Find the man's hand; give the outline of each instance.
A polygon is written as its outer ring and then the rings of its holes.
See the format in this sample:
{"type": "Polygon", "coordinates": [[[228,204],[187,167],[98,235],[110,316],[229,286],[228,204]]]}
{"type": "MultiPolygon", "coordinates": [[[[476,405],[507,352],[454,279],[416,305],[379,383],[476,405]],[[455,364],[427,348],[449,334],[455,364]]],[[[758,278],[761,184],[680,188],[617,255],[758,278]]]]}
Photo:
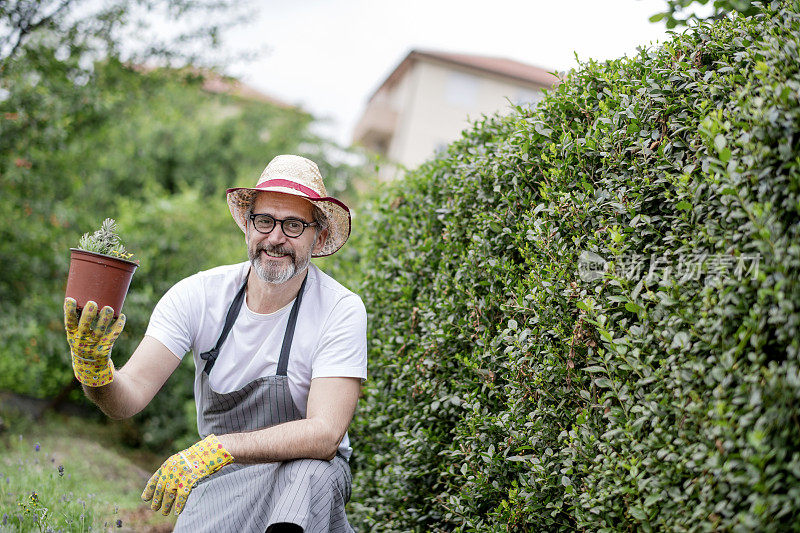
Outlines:
{"type": "Polygon", "coordinates": [[[153,474],[141,496],[144,501],[152,500],[151,509],[155,511],[161,508],[163,516],[169,515],[174,503],[176,515],[181,513],[191,491],[201,479],[210,475],[229,463],[233,462],[233,458],[218,440],[215,435],[211,434],[203,440],[167,459],[158,470],[153,474]]]}
{"type": "Polygon", "coordinates": [[[114,366],[110,359],[110,352],[114,343],[122,331],[126,321],[125,315],[121,314],[117,320],[113,320],[113,309],[106,305],[98,314],[96,302],[88,301],[78,320],[76,300],[67,297],[64,303],[65,325],[67,339],[71,350],[73,367],[76,378],[83,384],[92,387],[100,387],[113,382],[114,366]],[[96,325],[92,326],[96,319],[96,325]]]}

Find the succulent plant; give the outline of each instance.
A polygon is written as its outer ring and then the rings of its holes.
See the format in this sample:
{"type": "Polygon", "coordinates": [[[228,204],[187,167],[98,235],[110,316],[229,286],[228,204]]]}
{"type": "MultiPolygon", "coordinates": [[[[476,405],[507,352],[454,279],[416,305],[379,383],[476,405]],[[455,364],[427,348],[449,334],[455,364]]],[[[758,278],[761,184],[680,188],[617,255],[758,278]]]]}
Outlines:
{"type": "Polygon", "coordinates": [[[123,259],[130,260],[134,255],[127,251],[123,245],[117,233],[117,226],[115,220],[107,217],[103,222],[100,229],[91,234],[87,232],[81,238],[78,245],[79,249],[91,252],[114,256],[123,259]]]}

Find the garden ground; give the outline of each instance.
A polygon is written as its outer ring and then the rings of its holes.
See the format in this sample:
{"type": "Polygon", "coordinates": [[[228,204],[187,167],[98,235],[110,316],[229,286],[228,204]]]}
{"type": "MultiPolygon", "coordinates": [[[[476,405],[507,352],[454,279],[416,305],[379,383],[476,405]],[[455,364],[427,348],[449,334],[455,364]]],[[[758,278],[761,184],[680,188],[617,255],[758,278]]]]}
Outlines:
{"type": "Polygon", "coordinates": [[[151,473],[157,469],[163,457],[122,447],[119,443],[126,427],[124,423],[107,423],[78,416],[49,412],[37,419],[31,414],[38,409],[8,396],[0,396],[0,525],[0,531],[90,531],[122,531],[130,531],[154,533],[172,531],[175,516],[165,517],[152,511],[140,498],[141,491],[151,473]]]}

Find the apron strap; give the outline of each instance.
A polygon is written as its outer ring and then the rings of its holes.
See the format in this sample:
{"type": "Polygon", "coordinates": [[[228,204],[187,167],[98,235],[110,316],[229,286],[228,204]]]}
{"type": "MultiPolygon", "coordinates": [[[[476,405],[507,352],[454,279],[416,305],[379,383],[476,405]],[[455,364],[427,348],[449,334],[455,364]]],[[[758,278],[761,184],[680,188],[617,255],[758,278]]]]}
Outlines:
{"type": "Polygon", "coordinates": [[[204,372],[209,375],[215,363],[221,348],[229,333],[240,311],[245,295],[245,290],[248,282],[249,274],[249,270],[244,282],[234,298],[227,312],[224,326],[215,346],[210,350],[200,354],[200,358],[206,361],[204,372]]]}
{"type": "MultiPolygon", "coordinates": [[[[215,346],[210,350],[200,354],[200,358],[206,361],[203,372],[209,376],[219,354],[220,350],[230,331],[241,309],[249,276],[247,276],[243,284],[232,301],[227,313],[224,326],[215,346]]],[[[276,375],[287,376],[288,360],[300,305],[308,275],[306,274],[292,307],[284,336],[276,375]]]]}
{"type": "Polygon", "coordinates": [[[289,354],[291,347],[300,305],[308,276],[308,273],[304,278],[290,313],[282,344],[276,375],[286,377],[287,373],[289,354]]]}

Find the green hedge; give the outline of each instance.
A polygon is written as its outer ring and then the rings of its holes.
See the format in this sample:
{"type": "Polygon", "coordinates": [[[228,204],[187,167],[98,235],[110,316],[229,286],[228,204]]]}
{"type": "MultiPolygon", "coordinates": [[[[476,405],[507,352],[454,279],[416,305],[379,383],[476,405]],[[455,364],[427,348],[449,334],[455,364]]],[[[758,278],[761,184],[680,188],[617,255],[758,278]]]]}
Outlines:
{"type": "Polygon", "coordinates": [[[370,315],[370,378],[352,433],[357,446],[351,516],[363,531],[620,531],[800,531],[800,155],[800,2],[767,5],[763,14],[699,26],[635,57],[581,66],[534,108],[519,108],[511,116],[485,118],[441,155],[411,174],[377,202],[373,214],[360,219],[373,230],[361,263],[366,266],[359,284],[370,315]],[[587,269],[587,259],[601,260],[602,272],[587,269]]]}

